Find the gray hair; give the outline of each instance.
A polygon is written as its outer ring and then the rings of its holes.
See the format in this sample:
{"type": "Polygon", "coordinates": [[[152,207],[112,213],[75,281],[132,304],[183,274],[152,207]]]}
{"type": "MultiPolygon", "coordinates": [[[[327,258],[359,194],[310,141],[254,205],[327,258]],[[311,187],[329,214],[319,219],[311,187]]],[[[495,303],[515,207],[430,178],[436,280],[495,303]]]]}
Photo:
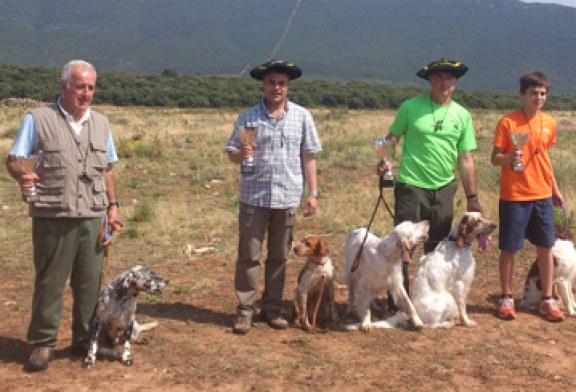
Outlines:
{"type": "Polygon", "coordinates": [[[94,74],[97,78],[97,73],[95,67],[91,64],[83,60],[76,59],[70,61],[63,66],[61,74],[61,81],[64,81],[68,87],[70,87],[71,75],[74,68],[84,67],[90,69],[94,74]]]}

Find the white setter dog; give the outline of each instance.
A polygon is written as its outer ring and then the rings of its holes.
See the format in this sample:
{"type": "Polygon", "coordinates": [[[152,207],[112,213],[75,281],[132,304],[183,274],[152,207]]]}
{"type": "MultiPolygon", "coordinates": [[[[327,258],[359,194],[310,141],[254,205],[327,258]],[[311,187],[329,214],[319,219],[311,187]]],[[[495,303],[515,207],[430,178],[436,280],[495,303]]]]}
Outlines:
{"type": "Polygon", "coordinates": [[[453,326],[456,319],[460,318],[460,323],[465,326],[473,326],[477,324],[467,316],[466,301],[473,281],[475,270],[475,260],[472,253],[471,247],[473,240],[477,238],[480,252],[485,250],[491,234],[497,225],[481,216],[480,212],[466,212],[452,231],[448,238],[440,242],[434,251],[425,255],[421,258],[414,282],[412,300],[415,307],[426,328],[449,328],[453,326]]]}
{"type": "MultiPolygon", "coordinates": [[[[572,290],[574,280],[576,277],[576,252],[570,231],[562,225],[556,225],[556,240],[552,249],[554,260],[554,271],[553,280],[556,292],[560,296],[568,314],[572,316],[576,315],[576,304],[572,290]]],[[[538,264],[534,261],[526,279],[523,296],[520,306],[529,309],[536,309],[542,299],[542,295],[538,264]]]]}
{"type": "Polygon", "coordinates": [[[361,321],[360,324],[348,324],[345,329],[360,329],[364,331],[368,331],[373,328],[378,328],[380,324],[371,322],[370,304],[375,297],[386,290],[390,291],[402,310],[407,313],[416,328],[422,328],[422,323],[404,288],[401,269],[403,261],[408,261],[410,257],[410,251],[413,247],[426,241],[428,237],[429,221],[424,221],[417,223],[406,221],[395,226],[392,233],[381,239],[363,228],[356,229],[349,232],[346,239],[344,253],[345,260],[344,269],[340,279],[348,286],[349,294],[348,312],[355,310],[361,321]],[[364,238],[366,239],[356,270],[352,272],[352,267],[356,259],[364,238]]]}

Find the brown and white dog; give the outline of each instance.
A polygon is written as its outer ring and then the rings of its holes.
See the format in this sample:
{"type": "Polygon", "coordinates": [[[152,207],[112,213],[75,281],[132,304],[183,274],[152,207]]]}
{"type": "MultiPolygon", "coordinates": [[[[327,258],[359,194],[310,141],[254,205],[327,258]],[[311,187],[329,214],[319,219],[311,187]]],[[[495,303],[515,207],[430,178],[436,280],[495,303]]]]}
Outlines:
{"type": "Polygon", "coordinates": [[[348,312],[355,311],[360,319],[360,323],[348,324],[344,327],[348,330],[357,330],[368,331],[374,328],[387,328],[378,322],[372,322],[370,306],[374,298],[388,289],[401,309],[407,314],[416,328],[422,328],[422,322],[407,294],[403,284],[402,271],[402,262],[409,260],[410,251],[413,247],[426,241],[428,237],[429,221],[423,221],[416,223],[406,221],[395,226],[392,232],[384,238],[380,238],[363,228],[352,230],[347,234],[344,251],[345,263],[340,280],[348,286],[349,294],[348,312]],[[358,267],[354,272],[352,269],[357,257],[359,249],[364,246],[358,261],[358,267]]]}
{"type": "Polygon", "coordinates": [[[427,328],[451,328],[457,318],[463,326],[473,326],[477,324],[467,316],[466,301],[474,278],[476,262],[472,252],[471,245],[476,239],[480,251],[485,251],[491,234],[498,225],[485,218],[478,212],[466,212],[460,219],[448,238],[440,242],[434,251],[425,255],[421,259],[414,281],[412,300],[420,317],[427,328]]]}
{"type": "MultiPolygon", "coordinates": [[[[412,302],[424,326],[429,329],[440,328],[451,328],[457,319],[465,326],[473,326],[477,324],[467,316],[466,301],[473,281],[476,263],[471,250],[472,241],[477,240],[480,251],[485,250],[490,235],[497,226],[492,222],[483,217],[479,212],[466,212],[455,226],[448,238],[440,242],[434,251],[422,256],[415,276],[412,297],[412,302]]],[[[407,317],[405,313],[399,312],[379,324],[381,328],[393,328],[406,323],[407,317]]]]}
{"type": "Polygon", "coordinates": [[[295,322],[308,332],[316,331],[317,315],[319,323],[325,326],[330,322],[335,323],[339,321],[334,298],[334,286],[335,270],[329,255],[329,243],[321,236],[308,235],[294,247],[294,251],[297,256],[306,257],[306,261],[299,274],[294,299],[293,314],[295,322]]]}
{"type": "MultiPolygon", "coordinates": [[[[554,260],[554,269],[553,280],[555,291],[562,300],[568,314],[572,316],[576,315],[576,304],[572,290],[574,280],[576,277],[576,250],[572,238],[571,232],[564,225],[556,225],[556,240],[552,249],[554,260]]],[[[521,307],[532,310],[536,309],[542,298],[543,294],[541,288],[540,276],[537,261],[534,261],[526,279],[523,294],[523,299],[520,303],[521,307]]]]}

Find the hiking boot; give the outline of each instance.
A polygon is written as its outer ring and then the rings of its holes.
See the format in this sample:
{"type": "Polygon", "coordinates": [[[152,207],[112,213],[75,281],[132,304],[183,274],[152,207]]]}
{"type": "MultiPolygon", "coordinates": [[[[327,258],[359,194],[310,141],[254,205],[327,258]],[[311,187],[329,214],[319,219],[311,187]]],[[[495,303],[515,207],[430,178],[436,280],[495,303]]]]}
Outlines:
{"type": "Polygon", "coordinates": [[[543,316],[549,321],[555,322],[559,322],[564,320],[564,315],[558,306],[557,302],[554,298],[550,298],[545,300],[541,301],[539,308],[539,313],[543,316]]]}
{"type": "Polygon", "coordinates": [[[500,319],[507,320],[512,320],[516,319],[516,315],[513,298],[507,297],[503,297],[505,298],[500,298],[498,305],[498,315],[500,319]]]}
{"type": "Polygon", "coordinates": [[[233,326],[233,333],[238,334],[245,334],[250,330],[252,323],[252,315],[250,314],[239,314],[234,321],[233,326]]]}
{"type": "Polygon", "coordinates": [[[49,362],[53,359],[54,353],[54,347],[37,347],[33,349],[32,353],[29,358],[26,366],[26,370],[31,371],[38,371],[42,370],[47,369],[49,362]]]}
{"type": "Polygon", "coordinates": [[[274,329],[280,329],[278,330],[287,329],[289,325],[289,324],[287,320],[283,318],[280,312],[278,311],[271,311],[267,313],[265,318],[268,325],[274,329]]]}

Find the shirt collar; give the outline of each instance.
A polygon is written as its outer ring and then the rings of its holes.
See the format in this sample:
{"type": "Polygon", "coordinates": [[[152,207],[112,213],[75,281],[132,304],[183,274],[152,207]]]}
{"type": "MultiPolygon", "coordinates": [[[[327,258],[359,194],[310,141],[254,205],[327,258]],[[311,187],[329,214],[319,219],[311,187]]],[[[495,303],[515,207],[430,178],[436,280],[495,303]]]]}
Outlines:
{"type": "MultiPolygon", "coordinates": [[[[268,118],[272,119],[268,111],[265,103],[265,99],[262,99],[260,106],[263,113],[265,113],[268,118]]],[[[285,109],[283,113],[278,120],[282,119],[288,112],[289,111],[290,103],[287,99],[285,109]]]]}

